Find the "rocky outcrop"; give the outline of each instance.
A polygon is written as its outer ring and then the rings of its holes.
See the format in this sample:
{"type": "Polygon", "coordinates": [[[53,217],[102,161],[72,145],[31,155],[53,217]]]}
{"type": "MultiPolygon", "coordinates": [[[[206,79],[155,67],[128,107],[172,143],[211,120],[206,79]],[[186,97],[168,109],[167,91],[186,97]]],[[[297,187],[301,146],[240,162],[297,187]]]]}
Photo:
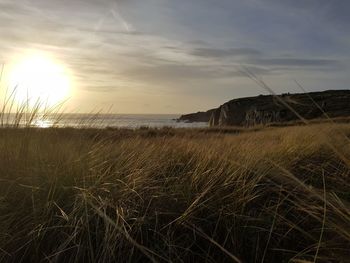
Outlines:
{"type": "Polygon", "coordinates": [[[205,112],[199,112],[190,114],[182,115],[178,120],[178,121],[187,122],[208,122],[210,118],[216,109],[212,109],[205,112]]]}
{"type": "Polygon", "coordinates": [[[185,120],[193,122],[200,121],[204,121],[209,122],[210,126],[252,126],[262,124],[285,122],[297,120],[301,117],[307,119],[313,119],[325,117],[327,116],[331,118],[338,117],[345,117],[350,116],[350,90],[328,90],[330,91],[295,94],[284,94],[275,96],[271,95],[262,95],[255,97],[236,99],[230,101],[213,110],[181,116],[179,120],[185,120]]]}

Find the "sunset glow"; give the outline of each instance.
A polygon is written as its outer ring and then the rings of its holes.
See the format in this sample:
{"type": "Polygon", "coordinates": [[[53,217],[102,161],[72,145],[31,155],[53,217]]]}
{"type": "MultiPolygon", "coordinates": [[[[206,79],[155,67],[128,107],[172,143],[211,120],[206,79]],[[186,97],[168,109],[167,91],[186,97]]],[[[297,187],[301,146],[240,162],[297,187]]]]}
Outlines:
{"type": "Polygon", "coordinates": [[[52,58],[46,55],[38,53],[33,53],[21,58],[11,67],[9,75],[9,86],[15,90],[15,99],[17,103],[28,103],[29,105],[33,105],[39,101],[44,106],[51,107],[68,99],[71,93],[71,77],[64,65],[52,58]]]}

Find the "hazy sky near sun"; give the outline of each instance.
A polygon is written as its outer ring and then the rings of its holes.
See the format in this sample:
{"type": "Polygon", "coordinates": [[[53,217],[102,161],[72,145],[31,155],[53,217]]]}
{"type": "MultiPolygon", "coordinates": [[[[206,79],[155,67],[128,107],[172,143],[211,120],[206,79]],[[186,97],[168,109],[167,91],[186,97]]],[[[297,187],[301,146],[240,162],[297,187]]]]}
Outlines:
{"type": "Polygon", "coordinates": [[[213,108],[233,98],[267,93],[239,72],[239,66],[245,66],[263,78],[277,93],[301,91],[292,80],[297,79],[308,90],[349,89],[350,77],[350,1],[346,0],[170,0],[0,0],[0,63],[10,63],[12,58],[33,49],[48,52],[67,67],[74,77],[74,91],[68,104],[70,109],[80,111],[93,111],[113,105],[113,112],[126,113],[183,113],[213,108]]]}

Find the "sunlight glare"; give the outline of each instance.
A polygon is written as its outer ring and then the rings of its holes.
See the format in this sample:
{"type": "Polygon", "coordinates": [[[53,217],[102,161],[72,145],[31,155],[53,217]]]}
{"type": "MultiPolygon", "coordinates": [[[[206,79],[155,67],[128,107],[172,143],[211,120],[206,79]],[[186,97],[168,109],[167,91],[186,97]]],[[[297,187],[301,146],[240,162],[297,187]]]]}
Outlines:
{"type": "Polygon", "coordinates": [[[29,105],[33,105],[39,101],[44,106],[51,107],[64,101],[68,98],[71,92],[71,79],[67,69],[65,66],[54,59],[46,55],[38,53],[34,53],[22,58],[11,68],[9,76],[9,83],[12,88],[16,87],[15,98],[17,103],[28,103],[29,105]]]}

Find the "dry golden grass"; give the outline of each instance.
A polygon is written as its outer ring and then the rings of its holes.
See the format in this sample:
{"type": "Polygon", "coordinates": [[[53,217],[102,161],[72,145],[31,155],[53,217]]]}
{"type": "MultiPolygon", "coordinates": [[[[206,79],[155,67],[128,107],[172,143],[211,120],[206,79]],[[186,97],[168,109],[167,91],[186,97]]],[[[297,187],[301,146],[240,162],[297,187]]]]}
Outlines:
{"type": "Polygon", "coordinates": [[[307,126],[242,131],[237,129],[207,130],[142,129],[136,131],[112,129],[98,130],[10,128],[0,128],[0,262],[133,262],[137,261],[170,262],[344,262],[349,260],[350,234],[350,124],[316,124],[307,126]]]}

